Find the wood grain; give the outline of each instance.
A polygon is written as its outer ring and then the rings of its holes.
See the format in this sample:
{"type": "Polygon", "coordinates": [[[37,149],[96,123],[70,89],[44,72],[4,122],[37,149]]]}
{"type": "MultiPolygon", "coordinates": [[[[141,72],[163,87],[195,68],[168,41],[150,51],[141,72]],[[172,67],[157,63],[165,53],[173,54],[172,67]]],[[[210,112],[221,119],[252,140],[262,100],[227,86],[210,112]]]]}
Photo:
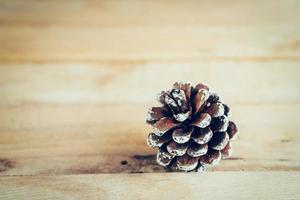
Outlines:
{"type": "Polygon", "coordinates": [[[3,199],[99,199],[103,200],[112,199],[209,199],[251,199],[255,198],[262,199],[283,199],[292,200],[300,198],[299,191],[300,188],[299,183],[300,173],[274,172],[269,172],[265,173],[259,172],[225,172],[217,173],[191,174],[182,174],[178,173],[168,174],[153,174],[109,175],[105,174],[97,175],[46,176],[3,177],[0,180],[1,185],[0,192],[3,199]]]}
{"type": "Polygon", "coordinates": [[[79,0],[72,3],[67,2],[49,1],[39,2],[35,0],[26,1],[8,0],[0,3],[0,42],[2,47],[0,51],[0,60],[8,62],[24,61],[28,62],[71,61],[75,62],[117,60],[185,60],[208,59],[277,60],[299,60],[300,51],[299,1],[294,0],[276,2],[272,1],[254,2],[250,0],[241,2],[233,1],[227,1],[222,3],[215,1],[189,1],[185,2],[177,1],[173,2],[167,1],[162,2],[150,1],[83,1],[79,0]]]}
{"type": "Polygon", "coordinates": [[[200,199],[299,199],[300,143],[299,121],[300,115],[300,11],[300,4],[298,0],[275,1],[137,1],[133,0],[119,1],[76,1],[1,0],[0,6],[0,199],[200,199]],[[150,106],[156,105],[155,96],[160,90],[167,89],[176,81],[206,82],[213,87],[233,109],[233,118],[238,124],[241,134],[237,141],[233,143],[234,153],[232,158],[222,161],[220,165],[203,174],[161,173],[165,170],[155,163],[155,151],[146,145],[146,137],[151,128],[145,124],[145,113],[150,106]]]}
{"type": "Polygon", "coordinates": [[[299,88],[300,78],[298,74],[300,73],[299,62],[274,61],[270,62],[233,61],[155,62],[138,63],[125,61],[113,63],[107,62],[103,63],[85,64],[72,63],[60,64],[53,63],[47,64],[0,64],[0,90],[1,92],[0,105],[15,105],[27,102],[78,104],[93,104],[97,103],[120,104],[144,104],[151,105],[156,104],[155,98],[157,93],[168,88],[176,81],[190,81],[195,84],[201,81],[211,85],[213,89],[219,93],[228,104],[284,104],[289,103],[294,104],[300,102],[300,92],[299,88]]]}

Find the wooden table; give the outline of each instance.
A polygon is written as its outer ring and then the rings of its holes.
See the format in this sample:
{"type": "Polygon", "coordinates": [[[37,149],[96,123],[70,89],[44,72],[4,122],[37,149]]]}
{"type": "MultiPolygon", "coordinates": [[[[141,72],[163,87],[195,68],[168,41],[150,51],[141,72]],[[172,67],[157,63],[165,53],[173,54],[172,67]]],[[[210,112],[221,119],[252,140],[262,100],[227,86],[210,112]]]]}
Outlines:
{"type": "Polygon", "coordinates": [[[300,128],[300,2],[296,0],[271,1],[87,1],[79,0],[73,1],[0,0],[0,199],[199,199],[300,199],[300,128]],[[145,113],[150,106],[156,105],[155,94],[163,89],[168,89],[176,80],[207,83],[220,93],[233,110],[233,118],[240,127],[240,137],[234,144],[234,156],[206,173],[167,173],[155,163],[155,151],[146,145],[146,137],[151,128],[145,124],[145,113]]]}

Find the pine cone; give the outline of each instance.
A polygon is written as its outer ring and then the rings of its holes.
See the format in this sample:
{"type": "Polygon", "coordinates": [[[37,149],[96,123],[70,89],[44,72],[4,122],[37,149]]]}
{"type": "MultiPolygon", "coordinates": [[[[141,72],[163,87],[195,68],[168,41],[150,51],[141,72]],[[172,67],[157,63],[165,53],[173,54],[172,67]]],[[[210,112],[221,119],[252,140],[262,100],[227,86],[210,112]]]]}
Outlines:
{"type": "Polygon", "coordinates": [[[176,82],[171,90],[161,92],[158,96],[158,101],[163,105],[159,107],[152,107],[147,114],[147,123],[152,125],[153,130],[148,137],[148,145],[154,148],[158,148],[157,159],[157,163],[172,171],[180,170],[187,171],[202,171],[208,167],[218,164],[220,160],[229,157],[232,151],[231,144],[231,140],[234,139],[238,132],[235,122],[229,121],[230,111],[229,107],[225,104],[217,94],[210,91],[208,86],[202,84],[198,84],[193,88],[190,83],[180,83],[176,82]]]}

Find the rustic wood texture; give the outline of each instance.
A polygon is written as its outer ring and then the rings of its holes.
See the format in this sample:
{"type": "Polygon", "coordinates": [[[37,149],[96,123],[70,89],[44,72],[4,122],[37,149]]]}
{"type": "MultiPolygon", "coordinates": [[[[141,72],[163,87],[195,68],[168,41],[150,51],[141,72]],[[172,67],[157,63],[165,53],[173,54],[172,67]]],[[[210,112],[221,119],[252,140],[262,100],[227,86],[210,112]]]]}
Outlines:
{"type": "Polygon", "coordinates": [[[41,200],[48,199],[117,199],[152,199],[229,199],[233,200],[248,199],[263,199],[267,200],[280,199],[300,199],[299,189],[300,189],[299,183],[300,173],[274,172],[250,172],[246,173],[242,172],[232,172],[224,173],[215,172],[217,173],[193,174],[184,174],[180,173],[166,174],[134,174],[110,175],[106,174],[96,175],[44,176],[4,177],[0,179],[0,192],[3,199],[37,199],[41,200]]]}
{"type": "Polygon", "coordinates": [[[51,199],[55,198],[94,199],[154,199],[165,195],[166,199],[174,197],[175,187],[179,196],[188,199],[207,197],[230,199],[235,198],[229,193],[236,192],[238,198],[281,199],[299,199],[300,143],[299,121],[300,117],[300,1],[277,1],[99,1],[1,0],[0,6],[0,199],[51,199]],[[233,109],[233,117],[240,129],[240,137],[233,143],[234,157],[226,160],[206,174],[193,175],[161,173],[165,170],[155,163],[155,151],[146,145],[146,137],[151,128],[145,124],[145,113],[150,106],[156,105],[155,96],[161,89],[167,89],[177,80],[184,81],[205,82],[212,86],[233,109]],[[156,190],[163,186],[171,189],[164,195],[156,190]],[[124,173],[160,172],[145,174],[124,174],[124,173]],[[216,193],[211,191],[217,187],[222,188],[216,193]]]}

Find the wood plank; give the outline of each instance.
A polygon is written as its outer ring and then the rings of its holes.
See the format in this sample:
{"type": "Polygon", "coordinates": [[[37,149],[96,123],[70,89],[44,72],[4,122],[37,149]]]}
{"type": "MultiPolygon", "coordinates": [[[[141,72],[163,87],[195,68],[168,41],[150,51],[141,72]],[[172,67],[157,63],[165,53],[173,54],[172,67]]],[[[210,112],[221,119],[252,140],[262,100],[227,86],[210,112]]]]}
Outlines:
{"type": "Polygon", "coordinates": [[[100,199],[104,200],[115,199],[222,199],[226,200],[239,199],[263,199],[268,200],[281,199],[292,200],[300,198],[300,173],[274,172],[269,172],[265,173],[259,172],[220,172],[222,173],[182,174],[184,173],[161,174],[109,175],[110,174],[96,175],[82,175],[60,176],[37,176],[33,177],[29,176],[17,177],[0,177],[0,198],[3,199],[91,199],[100,199]]]}
{"type": "MultiPolygon", "coordinates": [[[[1,139],[0,143],[1,167],[1,175],[72,174],[138,172],[160,172],[164,170],[155,163],[155,151],[146,145],[146,135],[151,129],[144,122],[146,105],[117,105],[101,104],[97,105],[35,104],[22,104],[22,106],[1,108],[0,127],[1,139]],[[128,162],[124,165],[120,164],[123,160],[128,162]]],[[[233,159],[225,160],[212,170],[219,171],[285,170],[290,171],[300,171],[300,136],[298,126],[300,104],[290,105],[254,105],[234,105],[234,116],[240,128],[241,134],[239,140],[233,143],[235,152],[233,159]]]]}
{"type": "Polygon", "coordinates": [[[4,62],[71,61],[77,62],[117,60],[132,60],[136,61],[161,60],[230,59],[255,60],[299,60],[300,15],[298,11],[300,1],[283,1],[279,2],[269,1],[260,2],[246,1],[241,2],[227,1],[220,6],[220,2],[202,1],[178,2],[168,1],[164,2],[142,1],[114,1],[88,2],[79,0],[73,3],[54,1],[45,1],[37,3],[33,1],[20,1],[14,0],[1,2],[0,7],[0,60],[4,62]]]}
{"type": "Polygon", "coordinates": [[[195,84],[199,82],[204,82],[210,85],[213,89],[219,93],[228,104],[237,104],[296,103],[300,103],[300,92],[299,88],[300,82],[300,73],[299,62],[285,62],[281,61],[271,62],[208,61],[188,62],[128,62],[114,62],[81,64],[75,63],[27,64],[0,64],[0,105],[15,105],[28,102],[48,103],[93,104],[105,103],[106,104],[119,104],[138,103],[151,105],[155,104],[156,94],[162,90],[167,89],[176,81],[190,81],[195,84]]]}
{"type": "Polygon", "coordinates": [[[299,16],[298,9],[299,3],[297,0],[279,1],[275,1],[267,0],[259,2],[259,7],[257,3],[250,0],[238,1],[228,0],[225,2],[218,2],[205,0],[199,1],[195,0],[187,1],[159,1],[161,2],[146,0],[147,1],[129,0],[124,1],[112,0],[95,1],[91,0],[84,1],[82,0],[71,1],[73,2],[64,1],[64,2],[49,0],[40,1],[36,0],[2,0],[0,6],[1,18],[1,23],[13,26],[89,26],[100,26],[104,27],[129,26],[133,27],[140,26],[164,26],[167,24],[170,26],[196,26],[200,24],[211,26],[244,26],[256,24],[261,25],[271,25],[272,20],[278,24],[285,24],[288,20],[290,25],[298,25],[299,23],[297,16],[299,16]],[[253,9],[255,9],[255,15],[253,15],[253,9]]]}

